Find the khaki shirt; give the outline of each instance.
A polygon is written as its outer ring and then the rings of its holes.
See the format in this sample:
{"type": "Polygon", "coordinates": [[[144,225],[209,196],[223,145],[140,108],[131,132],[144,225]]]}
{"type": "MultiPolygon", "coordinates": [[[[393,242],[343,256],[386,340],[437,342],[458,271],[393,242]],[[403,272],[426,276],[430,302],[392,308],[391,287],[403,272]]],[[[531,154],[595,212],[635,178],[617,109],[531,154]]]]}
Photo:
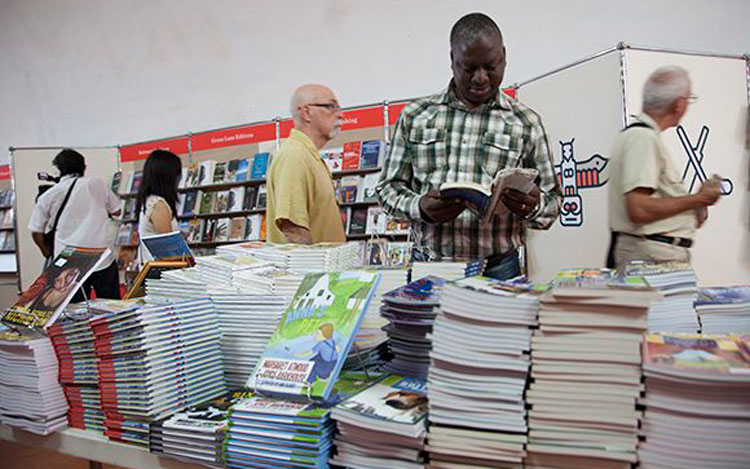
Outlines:
{"type": "Polygon", "coordinates": [[[639,187],[654,189],[652,197],[676,197],[688,195],[680,174],[661,139],[659,128],[655,121],[646,114],[641,114],[635,119],[646,124],[650,127],[635,127],[622,132],[616,140],[612,154],[609,187],[609,208],[610,228],[615,231],[639,235],[658,234],[693,239],[697,224],[695,212],[690,210],[668,218],[650,223],[636,224],[630,221],[625,206],[625,194],[639,187]]]}
{"type": "Polygon", "coordinates": [[[267,182],[267,197],[268,241],[275,243],[288,243],[278,226],[279,220],[286,219],[297,225],[309,229],[313,243],[328,242],[345,242],[346,240],[339,208],[336,201],[330,169],[321,158],[317,148],[306,134],[293,128],[289,137],[282,145],[278,154],[273,158],[269,171],[267,182]]]}

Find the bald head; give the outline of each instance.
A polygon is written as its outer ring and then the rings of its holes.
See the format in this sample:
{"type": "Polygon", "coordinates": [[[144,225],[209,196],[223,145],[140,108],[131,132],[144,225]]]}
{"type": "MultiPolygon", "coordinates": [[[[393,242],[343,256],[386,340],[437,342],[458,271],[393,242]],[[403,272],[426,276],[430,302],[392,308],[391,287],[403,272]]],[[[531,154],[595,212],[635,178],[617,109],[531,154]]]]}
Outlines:
{"type": "Polygon", "coordinates": [[[294,92],[291,101],[290,108],[291,114],[295,121],[299,126],[300,108],[305,105],[313,103],[326,103],[335,100],[335,96],[330,88],[319,84],[306,84],[297,88],[294,92]]]}

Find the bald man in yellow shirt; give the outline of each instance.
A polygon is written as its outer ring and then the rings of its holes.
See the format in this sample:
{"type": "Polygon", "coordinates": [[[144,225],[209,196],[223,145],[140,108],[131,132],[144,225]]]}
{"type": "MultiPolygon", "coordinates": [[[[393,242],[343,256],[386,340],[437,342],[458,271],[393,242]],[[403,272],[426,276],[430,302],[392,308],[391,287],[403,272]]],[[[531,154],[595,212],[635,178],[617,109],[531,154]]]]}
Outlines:
{"type": "Polygon", "coordinates": [[[289,137],[282,145],[278,154],[274,157],[268,173],[267,198],[268,241],[275,243],[313,244],[323,242],[345,242],[346,238],[334,190],[330,169],[320,156],[319,150],[340,132],[341,109],[334,93],[324,85],[308,84],[295,90],[291,103],[291,111],[295,125],[289,137]]]}

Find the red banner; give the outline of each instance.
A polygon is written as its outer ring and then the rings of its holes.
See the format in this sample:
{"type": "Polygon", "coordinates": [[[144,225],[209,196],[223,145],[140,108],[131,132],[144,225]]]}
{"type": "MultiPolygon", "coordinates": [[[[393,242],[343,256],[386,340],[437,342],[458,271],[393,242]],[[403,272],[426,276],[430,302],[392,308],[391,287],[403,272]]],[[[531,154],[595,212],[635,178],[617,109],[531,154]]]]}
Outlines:
{"type": "Polygon", "coordinates": [[[280,137],[281,139],[288,138],[292,129],[294,128],[294,123],[292,119],[286,119],[280,121],[280,137]]]}
{"type": "Polygon", "coordinates": [[[152,151],[158,149],[166,150],[179,155],[189,153],[188,136],[176,138],[123,146],[120,149],[120,158],[121,162],[130,162],[146,160],[152,151]]]}
{"type": "Polygon", "coordinates": [[[11,179],[11,175],[10,166],[8,165],[4,165],[0,166],[0,180],[9,180],[11,179]]]}
{"type": "Polygon", "coordinates": [[[240,145],[271,141],[275,140],[276,136],[276,124],[274,122],[258,124],[206,132],[192,135],[192,150],[197,151],[214,149],[240,145]]]}

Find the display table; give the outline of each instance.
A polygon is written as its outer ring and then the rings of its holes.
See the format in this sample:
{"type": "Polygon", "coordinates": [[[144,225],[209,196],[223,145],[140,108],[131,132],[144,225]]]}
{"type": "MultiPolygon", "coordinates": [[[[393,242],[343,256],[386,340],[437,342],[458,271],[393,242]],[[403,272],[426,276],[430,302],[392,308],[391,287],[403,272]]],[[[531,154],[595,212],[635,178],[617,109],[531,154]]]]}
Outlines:
{"type": "Polygon", "coordinates": [[[158,457],[142,447],[111,441],[102,435],[93,432],[70,428],[46,436],[42,436],[4,425],[0,424],[0,438],[15,443],[55,451],[91,461],[91,467],[99,467],[97,463],[101,463],[136,469],[143,468],[196,469],[206,467],[196,464],[192,464],[165,457],[158,457]]]}

